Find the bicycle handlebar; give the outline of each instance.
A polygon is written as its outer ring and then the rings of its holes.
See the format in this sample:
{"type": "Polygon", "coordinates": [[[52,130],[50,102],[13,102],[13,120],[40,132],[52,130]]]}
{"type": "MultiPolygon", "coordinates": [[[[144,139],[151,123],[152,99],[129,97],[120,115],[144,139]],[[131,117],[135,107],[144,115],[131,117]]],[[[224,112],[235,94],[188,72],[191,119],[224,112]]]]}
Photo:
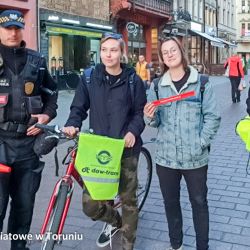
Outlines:
{"type": "Polygon", "coordinates": [[[66,134],[62,132],[58,125],[49,125],[41,124],[37,123],[36,125],[35,123],[35,127],[41,129],[41,130],[50,132],[53,136],[54,135],[58,136],[59,139],[64,139],[68,137],[65,135],[66,134]]]}

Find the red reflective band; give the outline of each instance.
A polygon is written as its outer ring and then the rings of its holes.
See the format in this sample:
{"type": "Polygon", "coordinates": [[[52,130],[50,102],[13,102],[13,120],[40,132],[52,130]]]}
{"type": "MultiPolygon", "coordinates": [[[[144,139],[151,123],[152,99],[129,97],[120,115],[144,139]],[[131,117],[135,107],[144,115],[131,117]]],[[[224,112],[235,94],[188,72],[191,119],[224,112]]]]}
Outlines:
{"type": "Polygon", "coordinates": [[[0,96],[0,104],[6,104],[7,102],[7,96],[0,96]]]}
{"type": "Polygon", "coordinates": [[[0,173],[10,173],[11,171],[11,167],[8,166],[0,163],[0,173]]]}
{"type": "Polygon", "coordinates": [[[157,106],[165,104],[169,102],[172,102],[180,100],[193,96],[195,96],[195,91],[191,91],[181,94],[173,96],[167,98],[163,98],[159,100],[154,101],[151,103],[155,106],[157,106]]]}

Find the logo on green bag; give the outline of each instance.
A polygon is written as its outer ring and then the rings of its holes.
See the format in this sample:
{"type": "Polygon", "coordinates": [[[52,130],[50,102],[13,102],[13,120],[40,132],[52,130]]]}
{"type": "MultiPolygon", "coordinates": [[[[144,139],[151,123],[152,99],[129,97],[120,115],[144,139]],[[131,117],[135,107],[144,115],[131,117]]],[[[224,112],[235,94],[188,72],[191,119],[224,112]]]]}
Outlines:
{"type": "Polygon", "coordinates": [[[112,158],[111,154],[107,151],[100,151],[97,155],[96,157],[99,163],[105,165],[109,163],[112,159],[112,158]]]}

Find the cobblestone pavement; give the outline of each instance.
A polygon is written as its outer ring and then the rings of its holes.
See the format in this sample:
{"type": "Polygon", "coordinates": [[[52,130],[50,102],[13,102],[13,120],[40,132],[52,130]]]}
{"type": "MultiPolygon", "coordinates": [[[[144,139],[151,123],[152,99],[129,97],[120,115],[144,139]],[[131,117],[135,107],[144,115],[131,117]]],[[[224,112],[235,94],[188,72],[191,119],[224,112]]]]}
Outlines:
{"type": "MultiPolygon", "coordinates": [[[[234,104],[231,101],[231,93],[229,80],[224,77],[211,77],[214,87],[219,105],[218,106],[222,116],[221,126],[217,135],[212,144],[209,167],[208,181],[209,193],[208,197],[209,201],[210,217],[210,249],[215,250],[250,250],[250,176],[246,176],[246,167],[248,156],[243,144],[235,134],[235,123],[246,114],[246,107],[245,102],[247,90],[244,91],[240,103],[234,104]]],[[[149,195],[140,215],[137,235],[136,250],[165,250],[169,244],[167,224],[165,216],[162,197],[160,192],[157,178],[154,169],[153,179],[149,195]]],[[[71,249],[82,250],[95,250],[100,249],[95,245],[95,241],[102,227],[102,223],[92,221],[85,216],[81,210],[81,192],[80,188],[76,186],[75,191],[69,213],[64,230],[68,234],[79,234],[84,239],[80,240],[66,240],[54,249],[67,250],[71,249]]],[[[44,172],[40,190],[37,196],[31,232],[34,234],[39,232],[48,202],[53,186],[57,179],[54,175],[55,170],[54,166],[53,153],[45,158],[47,164],[44,172]]],[[[192,216],[185,183],[183,183],[182,188],[181,197],[184,221],[184,250],[195,250],[195,241],[194,230],[192,222],[192,216]]],[[[60,92],[60,100],[59,104],[61,108],[56,122],[62,125],[67,115],[64,107],[70,103],[73,93],[66,92],[60,92]]],[[[114,237],[112,250],[121,250],[120,241],[120,234],[114,237]]],[[[155,130],[147,128],[144,133],[144,139],[147,140],[155,135],[155,130]]],[[[34,239],[30,246],[30,250],[35,250],[40,249],[40,243],[34,239]]],[[[65,154],[66,150],[66,144],[59,145],[59,156],[65,154]]],[[[4,250],[9,248],[9,242],[0,242],[0,249],[4,250]]],[[[148,147],[153,155],[154,144],[150,144],[148,147]]],[[[107,246],[104,250],[111,249],[107,246]]],[[[63,168],[59,172],[63,174],[63,168]]]]}

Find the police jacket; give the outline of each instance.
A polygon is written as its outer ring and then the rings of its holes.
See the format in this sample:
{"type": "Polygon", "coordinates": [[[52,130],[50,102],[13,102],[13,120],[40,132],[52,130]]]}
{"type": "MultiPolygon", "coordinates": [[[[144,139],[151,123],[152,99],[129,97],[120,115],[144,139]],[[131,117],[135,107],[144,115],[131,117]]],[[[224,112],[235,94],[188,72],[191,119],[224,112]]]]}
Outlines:
{"type": "Polygon", "coordinates": [[[57,87],[55,82],[50,75],[47,69],[45,58],[41,56],[38,52],[25,48],[25,42],[22,42],[20,48],[12,48],[5,46],[0,43],[0,54],[3,62],[0,66],[0,135],[6,132],[14,133],[19,132],[25,134],[28,124],[30,120],[31,114],[47,114],[52,120],[56,115],[57,103],[57,92],[56,94],[57,87]],[[45,90],[49,90],[50,93],[46,92],[45,90]],[[20,130],[22,127],[21,131],[14,131],[16,130],[20,130]]]}
{"type": "Polygon", "coordinates": [[[142,80],[135,73],[134,69],[122,64],[122,73],[120,79],[117,83],[111,85],[108,80],[105,74],[105,66],[102,64],[98,64],[92,72],[90,82],[87,87],[86,79],[81,80],[76,90],[75,96],[71,105],[71,111],[65,126],[81,127],[83,120],[87,118],[87,111],[89,110],[90,119],[89,120],[89,127],[93,130],[94,134],[112,137],[113,138],[124,138],[127,132],[131,132],[136,138],[136,142],[134,148],[125,150],[125,155],[130,155],[134,153],[139,153],[142,142],[140,136],[143,131],[145,126],[143,116],[143,109],[146,102],[146,96],[144,86],[142,80]],[[134,91],[132,93],[129,81],[129,75],[134,74],[133,82],[134,86],[134,91]]]}

